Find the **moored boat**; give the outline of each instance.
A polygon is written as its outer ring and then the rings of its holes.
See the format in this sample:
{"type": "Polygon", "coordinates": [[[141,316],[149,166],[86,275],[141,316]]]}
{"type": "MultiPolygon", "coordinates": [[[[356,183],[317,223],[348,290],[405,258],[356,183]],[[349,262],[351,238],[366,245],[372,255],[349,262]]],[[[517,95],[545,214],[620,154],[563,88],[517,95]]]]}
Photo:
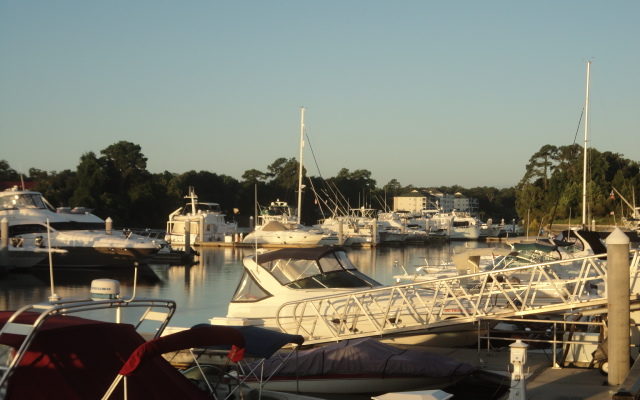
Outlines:
{"type": "MultiPolygon", "coordinates": [[[[38,192],[14,188],[0,192],[0,219],[7,218],[9,227],[9,238],[14,247],[53,249],[64,250],[52,252],[53,263],[59,268],[92,267],[130,267],[135,262],[144,262],[160,252],[168,250],[162,242],[122,230],[113,230],[107,227],[108,223],[84,208],[69,209],[65,208],[56,209],[38,192]]],[[[33,266],[49,266],[48,259],[44,258],[33,266]]]]}

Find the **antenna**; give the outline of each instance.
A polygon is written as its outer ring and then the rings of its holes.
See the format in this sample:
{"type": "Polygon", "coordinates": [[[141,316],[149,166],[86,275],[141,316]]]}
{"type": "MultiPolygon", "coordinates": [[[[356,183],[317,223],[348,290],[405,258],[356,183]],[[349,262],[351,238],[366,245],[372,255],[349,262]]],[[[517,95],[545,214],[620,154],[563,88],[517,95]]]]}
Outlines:
{"type": "Polygon", "coordinates": [[[50,291],[49,302],[55,302],[60,300],[60,298],[55,292],[54,280],[53,271],[52,252],[50,236],[50,225],[48,217],[46,220],[47,231],[48,251],[49,262],[50,280],[50,291]]]}

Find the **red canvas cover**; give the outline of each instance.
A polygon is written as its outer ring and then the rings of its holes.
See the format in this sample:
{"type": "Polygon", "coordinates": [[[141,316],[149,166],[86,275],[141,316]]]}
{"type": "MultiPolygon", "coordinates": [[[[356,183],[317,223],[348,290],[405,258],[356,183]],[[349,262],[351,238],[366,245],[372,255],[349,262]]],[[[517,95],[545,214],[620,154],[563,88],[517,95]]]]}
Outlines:
{"type": "Polygon", "coordinates": [[[169,352],[196,347],[223,345],[233,345],[243,348],[245,341],[243,335],[237,330],[233,328],[221,326],[200,326],[194,328],[149,341],[136,348],[120,371],[121,375],[129,376],[135,372],[141,364],[154,357],[169,352]]]}
{"type": "MultiPolygon", "coordinates": [[[[98,399],[103,396],[125,362],[136,348],[144,343],[144,339],[137,333],[132,325],[101,322],[68,316],[55,316],[48,319],[45,324],[35,337],[29,350],[9,380],[6,399],[22,400],[27,399],[98,399]]],[[[128,381],[129,399],[204,399],[209,398],[184,377],[164,359],[160,357],[154,357],[142,365],[128,381]]],[[[21,343],[22,337],[15,335],[1,335],[0,343],[16,347],[21,343]]],[[[18,322],[34,321],[36,314],[31,313],[21,317],[18,322]]],[[[122,384],[110,398],[123,399],[122,384]]],[[[0,325],[4,325],[7,319],[13,313],[3,312],[0,315],[0,325]]]]}

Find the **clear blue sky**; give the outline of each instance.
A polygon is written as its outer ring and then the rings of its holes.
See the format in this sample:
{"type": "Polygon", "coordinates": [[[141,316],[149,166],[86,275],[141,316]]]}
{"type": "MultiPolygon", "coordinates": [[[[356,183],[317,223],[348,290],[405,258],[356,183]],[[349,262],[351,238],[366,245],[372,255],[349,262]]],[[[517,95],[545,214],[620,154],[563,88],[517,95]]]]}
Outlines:
{"type": "MultiPolygon", "coordinates": [[[[565,145],[572,144],[584,101],[586,61],[592,59],[590,144],[600,150],[616,151],[633,160],[640,161],[640,22],[640,1],[168,1],[0,0],[0,157],[21,173],[33,167],[49,171],[75,170],[81,155],[125,139],[141,146],[151,172],[205,170],[239,178],[248,168],[263,170],[278,157],[298,157],[299,107],[305,105],[307,131],[324,177],[334,176],[341,168],[370,170],[380,187],[394,177],[404,185],[513,186],[522,177],[528,158],[544,144],[565,145]]],[[[318,175],[308,147],[304,159],[310,174],[318,175]]]]}

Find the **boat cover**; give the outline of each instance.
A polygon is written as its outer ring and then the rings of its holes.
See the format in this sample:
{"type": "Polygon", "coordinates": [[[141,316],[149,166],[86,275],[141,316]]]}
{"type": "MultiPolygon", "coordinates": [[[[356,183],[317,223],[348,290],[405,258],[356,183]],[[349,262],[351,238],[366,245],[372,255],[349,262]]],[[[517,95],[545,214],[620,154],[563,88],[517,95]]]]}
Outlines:
{"type": "Polygon", "coordinates": [[[518,251],[539,251],[547,253],[551,253],[557,251],[558,247],[551,244],[538,241],[533,242],[517,242],[513,243],[513,248],[518,251]]]}
{"type": "Polygon", "coordinates": [[[259,254],[257,260],[258,264],[266,263],[267,262],[278,259],[292,259],[315,260],[319,259],[329,253],[339,251],[345,251],[342,248],[333,246],[317,246],[319,247],[299,248],[285,248],[267,252],[268,253],[259,254]]]}
{"type": "MultiPolygon", "coordinates": [[[[28,351],[10,377],[5,398],[18,400],[31,399],[63,399],[67,400],[98,399],[102,397],[131,353],[145,341],[130,324],[120,324],[90,320],[71,316],[53,316],[47,319],[34,338],[28,351]]],[[[206,393],[201,391],[161,357],[155,357],[142,365],[127,381],[129,399],[207,399],[206,393]]],[[[10,334],[3,334],[0,338],[0,344],[18,348],[24,337],[10,334]]],[[[36,313],[24,313],[14,322],[31,324],[40,315],[36,313]]],[[[0,326],[4,325],[13,312],[0,312],[0,326]]],[[[123,399],[123,385],[119,385],[111,398],[123,399]]]]}
{"type": "Polygon", "coordinates": [[[302,351],[285,361],[283,366],[279,357],[273,357],[265,361],[264,368],[264,375],[269,376],[276,371],[275,380],[279,377],[342,376],[378,376],[382,378],[386,377],[413,376],[436,377],[451,377],[468,375],[476,369],[472,366],[455,360],[448,357],[420,350],[403,350],[370,338],[350,340],[302,351]]]}
{"type": "Polygon", "coordinates": [[[155,357],[169,352],[196,347],[218,345],[226,344],[232,346],[230,350],[234,352],[234,361],[239,361],[242,357],[240,351],[235,348],[244,348],[245,341],[243,335],[236,329],[230,327],[209,325],[207,326],[199,326],[155,339],[149,341],[144,343],[135,349],[119,372],[121,375],[130,376],[145,362],[155,357]]]}
{"type": "MultiPolygon", "coordinates": [[[[245,356],[260,358],[269,358],[284,346],[288,344],[294,344],[301,345],[304,341],[304,337],[300,335],[296,335],[288,334],[268,329],[252,326],[237,326],[231,327],[241,333],[244,339],[245,347],[245,356]]],[[[230,350],[230,346],[220,345],[215,346],[208,346],[208,348],[216,350],[230,350]]],[[[197,324],[193,328],[204,326],[213,326],[209,324],[197,324]]],[[[200,346],[190,346],[193,347],[202,347],[200,346]]]]}

